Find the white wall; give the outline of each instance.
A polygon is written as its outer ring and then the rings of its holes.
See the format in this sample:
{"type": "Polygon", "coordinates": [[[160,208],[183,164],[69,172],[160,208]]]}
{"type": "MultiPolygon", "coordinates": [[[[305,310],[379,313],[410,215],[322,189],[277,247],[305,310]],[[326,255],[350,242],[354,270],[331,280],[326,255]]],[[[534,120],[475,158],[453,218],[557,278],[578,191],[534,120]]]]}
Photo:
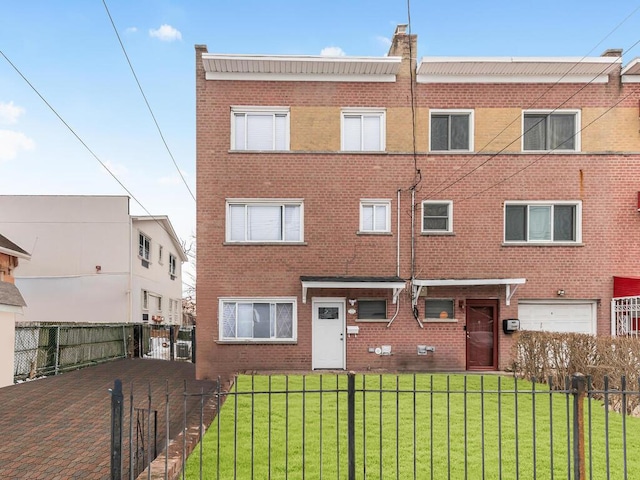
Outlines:
{"type": "Polygon", "coordinates": [[[11,312],[5,312],[0,309],[0,387],[13,385],[14,375],[14,360],[15,338],[15,320],[16,314],[11,312]]]}

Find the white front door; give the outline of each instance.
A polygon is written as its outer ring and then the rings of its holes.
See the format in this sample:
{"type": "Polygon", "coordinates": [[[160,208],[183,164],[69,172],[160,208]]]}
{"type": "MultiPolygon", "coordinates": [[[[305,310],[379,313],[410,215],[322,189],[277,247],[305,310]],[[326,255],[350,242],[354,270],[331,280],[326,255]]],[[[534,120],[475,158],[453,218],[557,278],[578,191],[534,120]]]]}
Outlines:
{"type": "Polygon", "coordinates": [[[313,299],[312,303],[313,313],[312,343],[313,347],[312,356],[312,365],[314,369],[345,369],[345,304],[344,299],[313,299]]]}

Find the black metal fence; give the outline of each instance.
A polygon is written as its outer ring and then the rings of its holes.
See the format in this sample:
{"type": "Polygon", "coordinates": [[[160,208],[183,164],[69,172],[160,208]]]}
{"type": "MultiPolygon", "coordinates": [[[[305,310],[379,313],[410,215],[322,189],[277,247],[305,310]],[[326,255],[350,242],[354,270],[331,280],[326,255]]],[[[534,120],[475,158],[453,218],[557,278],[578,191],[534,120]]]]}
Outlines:
{"type": "MultiPolygon", "coordinates": [[[[248,479],[493,479],[615,479],[640,478],[640,412],[630,410],[630,398],[640,396],[640,378],[628,383],[623,377],[620,389],[593,389],[589,378],[577,375],[567,379],[563,385],[544,384],[496,375],[350,375],[248,376],[236,377],[232,388],[226,391],[219,386],[214,396],[200,396],[201,414],[207,402],[218,413],[193,454],[187,442],[172,454],[178,467],[171,471],[164,469],[165,478],[248,479]]],[[[155,472],[162,475],[164,465],[156,463],[155,472]]],[[[201,431],[194,432],[196,439],[202,438],[201,431]]]]}
{"type": "Polygon", "coordinates": [[[54,324],[26,323],[15,325],[14,382],[39,376],[52,375],[119,358],[129,357],[195,361],[195,326],[184,327],[142,324],[121,324],[117,325],[89,324],[54,324]]]}

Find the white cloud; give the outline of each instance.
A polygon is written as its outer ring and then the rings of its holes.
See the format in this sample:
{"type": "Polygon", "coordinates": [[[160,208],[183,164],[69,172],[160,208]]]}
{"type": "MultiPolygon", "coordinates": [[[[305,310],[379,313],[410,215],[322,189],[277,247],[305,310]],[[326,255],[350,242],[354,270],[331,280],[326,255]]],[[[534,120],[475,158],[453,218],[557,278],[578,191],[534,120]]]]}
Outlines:
{"type": "MultiPolygon", "coordinates": [[[[175,175],[170,175],[162,177],[157,180],[157,183],[161,185],[178,185],[182,184],[182,179],[179,174],[176,173],[175,175]]],[[[188,176],[185,172],[181,171],[183,177],[186,179],[188,176]]]]}
{"type": "Polygon", "coordinates": [[[337,57],[338,56],[344,56],[346,55],[344,51],[339,47],[335,46],[329,46],[331,47],[326,47],[321,50],[320,55],[323,56],[337,57]]]}
{"type": "Polygon", "coordinates": [[[137,27],[133,26],[125,29],[125,33],[130,34],[136,33],[138,31],[137,27]]]}
{"type": "MultiPolygon", "coordinates": [[[[119,178],[123,176],[126,176],[129,172],[128,168],[122,164],[118,164],[110,161],[105,161],[104,163],[105,165],[113,175],[119,178]]],[[[100,167],[101,171],[107,175],[110,174],[103,169],[105,168],[100,167]]]]}
{"type": "Polygon", "coordinates": [[[4,103],[0,102],[0,122],[7,124],[13,124],[17,123],[18,117],[25,113],[25,109],[21,107],[14,104],[12,100],[8,103],[4,103]]]}
{"type": "Polygon", "coordinates": [[[376,36],[375,39],[381,46],[387,49],[391,47],[392,41],[390,38],[382,36],[376,36]]]}
{"type": "Polygon", "coordinates": [[[35,148],[35,142],[24,134],[25,133],[9,130],[0,130],[0,161],[12,160],[17,156],[20,150],[31,150],[35,148]]]}
{"type": "Polygon", "coordinates": [[[150,29],[148,34],[152,37],[157,38],[162,41],[170,42],[182,39],[182,35],[180,31],[171,26],[167,24],[163,24],[157,29],[150,29]]]}

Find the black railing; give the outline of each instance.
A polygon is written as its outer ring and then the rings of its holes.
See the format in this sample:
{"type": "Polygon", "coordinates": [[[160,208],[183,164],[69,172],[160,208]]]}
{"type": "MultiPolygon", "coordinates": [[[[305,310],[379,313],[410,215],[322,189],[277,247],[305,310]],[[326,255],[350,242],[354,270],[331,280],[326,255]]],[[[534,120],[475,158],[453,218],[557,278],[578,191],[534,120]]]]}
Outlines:
{"type": "MultiPolygon", "coordinates": [[[[200,419],[197,428],[182,429],[181,450],[176,454],[181,478],[304,479],[542,479],[634,479],[640,469],[640,459],[635,453],[640,447],[640,420],[629,408],[629,398],[640,395],[640,379],[636,379],[631,387],[622,379],[623,389],[594,391],[589,378],[575,374],[562,385],[544,384],[496,375],[349,375],[237,376],[228,392],[222,389],[220,382],[214,396],[184,392],[185,405],[194,398],[199,399],[200,419]],[[206,404],[213,411],[219,412],[202,438],[206,404]],[[201,439],[197,449],[193,440],[201,439]]],[[[156,464],[154,472],[162,472],[163,464],[156,464]]],[[[163,459],[166,473],[168,454],[163,459]]]]}

